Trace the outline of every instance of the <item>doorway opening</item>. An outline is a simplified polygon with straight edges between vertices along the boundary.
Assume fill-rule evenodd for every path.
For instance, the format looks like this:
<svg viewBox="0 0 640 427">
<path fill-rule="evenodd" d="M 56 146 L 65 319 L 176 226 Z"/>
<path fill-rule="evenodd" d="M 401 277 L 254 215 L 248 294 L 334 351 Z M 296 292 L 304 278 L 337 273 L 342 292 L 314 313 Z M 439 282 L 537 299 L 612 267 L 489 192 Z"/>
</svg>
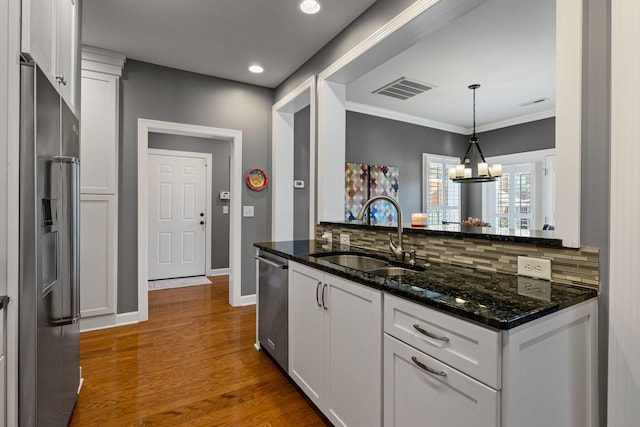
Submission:
<svg viewBox="0 0 640 427">
<path fill-rule="evenodd" d="M 149 133 L 155 133 L 207 138 L 215 144 L 215 140 L 226 140 L 231 142 L 230 167 L 229 233 L 229 303 L 233 306 L 243 305 L 241 294 L 241 223 L 240 219 L 242 182 L 242 131 L 145 119 L 138 119 L 138 186 L 138 315 L 139 321 L 148 321 L 148 179 L 148 163 Z"/>
</svg>

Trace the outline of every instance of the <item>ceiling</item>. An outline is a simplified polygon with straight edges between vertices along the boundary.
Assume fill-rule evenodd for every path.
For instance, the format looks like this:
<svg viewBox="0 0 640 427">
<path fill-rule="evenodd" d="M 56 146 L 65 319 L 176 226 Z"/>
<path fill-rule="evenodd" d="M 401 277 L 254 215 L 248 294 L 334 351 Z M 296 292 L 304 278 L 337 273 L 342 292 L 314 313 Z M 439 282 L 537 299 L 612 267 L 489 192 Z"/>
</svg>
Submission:
<svg viewBox="0 0 640 427">
<path fill-rule="evenodd" d="M 273 88 L 283 81 L 372 4 L 376 0 L 321 0 L 323 10 L 315 15 L 305 15 L 298 10 L 298 0 L 83 0 L 82 44 L 120 52 L 130 58 L 165 66 L 238 81 Z M 255 63 L 265 68 L 264 74 L 254 74 L 248 71 L 248 66 Z"/>
<path fill-rule="evenodd" d="M 491 0 L 428 35 L 413 46 L 351 82 L 347 86 L 347 98 L 355 112 L 367 106 L 363 112 L 372 113 L 371 107 L 413 117 L 416 123 L 469 135 L 473 123 L 472 92 L 467 86 L 474 83 L 482 84 L 476 94 L 476 110 L 478 131 L 488 130 L 555 115 L 555 0 Z M 406 77 L 434 88 L 403 101 L 371 92 L 401 77 Z M 519 105 L 546 97 L 546 101 L 523 107 Z"/>
</svg>

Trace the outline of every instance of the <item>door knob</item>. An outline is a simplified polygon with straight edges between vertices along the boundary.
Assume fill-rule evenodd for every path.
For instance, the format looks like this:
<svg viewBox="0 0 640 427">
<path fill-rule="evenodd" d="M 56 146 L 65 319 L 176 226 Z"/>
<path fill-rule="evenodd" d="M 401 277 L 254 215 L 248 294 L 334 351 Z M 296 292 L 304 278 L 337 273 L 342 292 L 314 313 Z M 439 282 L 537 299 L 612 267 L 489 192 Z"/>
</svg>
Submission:
<svg viewBox="0 0 640 427">
<path fill-rule="evenodd" d="M 200 225 L 204 225 L 206 223 L 204 221 L 200 221 Z"/>
<path fill-rule="evenodd" d="M 202 212 L 200 214 L 201 217 L 204 217 L 205 214 Z"/>
</svg>

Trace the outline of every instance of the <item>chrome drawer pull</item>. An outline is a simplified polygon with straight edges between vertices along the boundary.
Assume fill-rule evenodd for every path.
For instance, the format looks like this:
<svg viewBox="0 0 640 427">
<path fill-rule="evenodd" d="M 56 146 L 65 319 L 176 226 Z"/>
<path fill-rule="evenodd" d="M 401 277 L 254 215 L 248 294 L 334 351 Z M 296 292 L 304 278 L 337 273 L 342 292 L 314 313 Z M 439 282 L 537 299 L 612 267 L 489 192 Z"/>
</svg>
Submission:
<svg viewBox="0 0 640 427">
<path fill-rule="evenodd" d="M 418 360 L 415 356 L 412 356 L 411 359 L 417 366 L 428 373 L 433 374 L 439 376 L 446 377 L 448 373 L 441 371 L 437 371 L 434 369 L 427 366 L 419 361 Z"/>
<path fill-rule="evenodd" d="M 420 333 L 430 338 L 446 342 L 449 342 L 449 338 L 444 336 L 439 336 L 432 333 L 421 328 L 418 324 L 414 324 L 413 327 Z"/>
<path fill-rule="evenodd" d="M 319 299 L 319 289 L 322 284 L 323 283 L 319 281 L 317 282 L 316 293 L 316 300 L 318 307 L 322 307 L 322 306 Z"/>
</svg>

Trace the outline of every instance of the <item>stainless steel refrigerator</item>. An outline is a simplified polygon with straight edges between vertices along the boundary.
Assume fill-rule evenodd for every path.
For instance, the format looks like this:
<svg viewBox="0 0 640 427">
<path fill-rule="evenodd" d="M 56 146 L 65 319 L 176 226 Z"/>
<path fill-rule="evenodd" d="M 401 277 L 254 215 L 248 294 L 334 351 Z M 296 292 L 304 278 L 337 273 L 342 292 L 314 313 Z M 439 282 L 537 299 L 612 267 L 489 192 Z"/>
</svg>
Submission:
<svg viewBox="0 0 640 427">
<path fill-rule="evenodd" d="M 20 148 L 20 267 L 19 324 L 19 427 L 67 426 L 76 402 L 80 379 L 79 366 L 79 164 L 79 125 L 77 119 L 36 64 L 23 63 L 21 67 Z"/>
</svg>

